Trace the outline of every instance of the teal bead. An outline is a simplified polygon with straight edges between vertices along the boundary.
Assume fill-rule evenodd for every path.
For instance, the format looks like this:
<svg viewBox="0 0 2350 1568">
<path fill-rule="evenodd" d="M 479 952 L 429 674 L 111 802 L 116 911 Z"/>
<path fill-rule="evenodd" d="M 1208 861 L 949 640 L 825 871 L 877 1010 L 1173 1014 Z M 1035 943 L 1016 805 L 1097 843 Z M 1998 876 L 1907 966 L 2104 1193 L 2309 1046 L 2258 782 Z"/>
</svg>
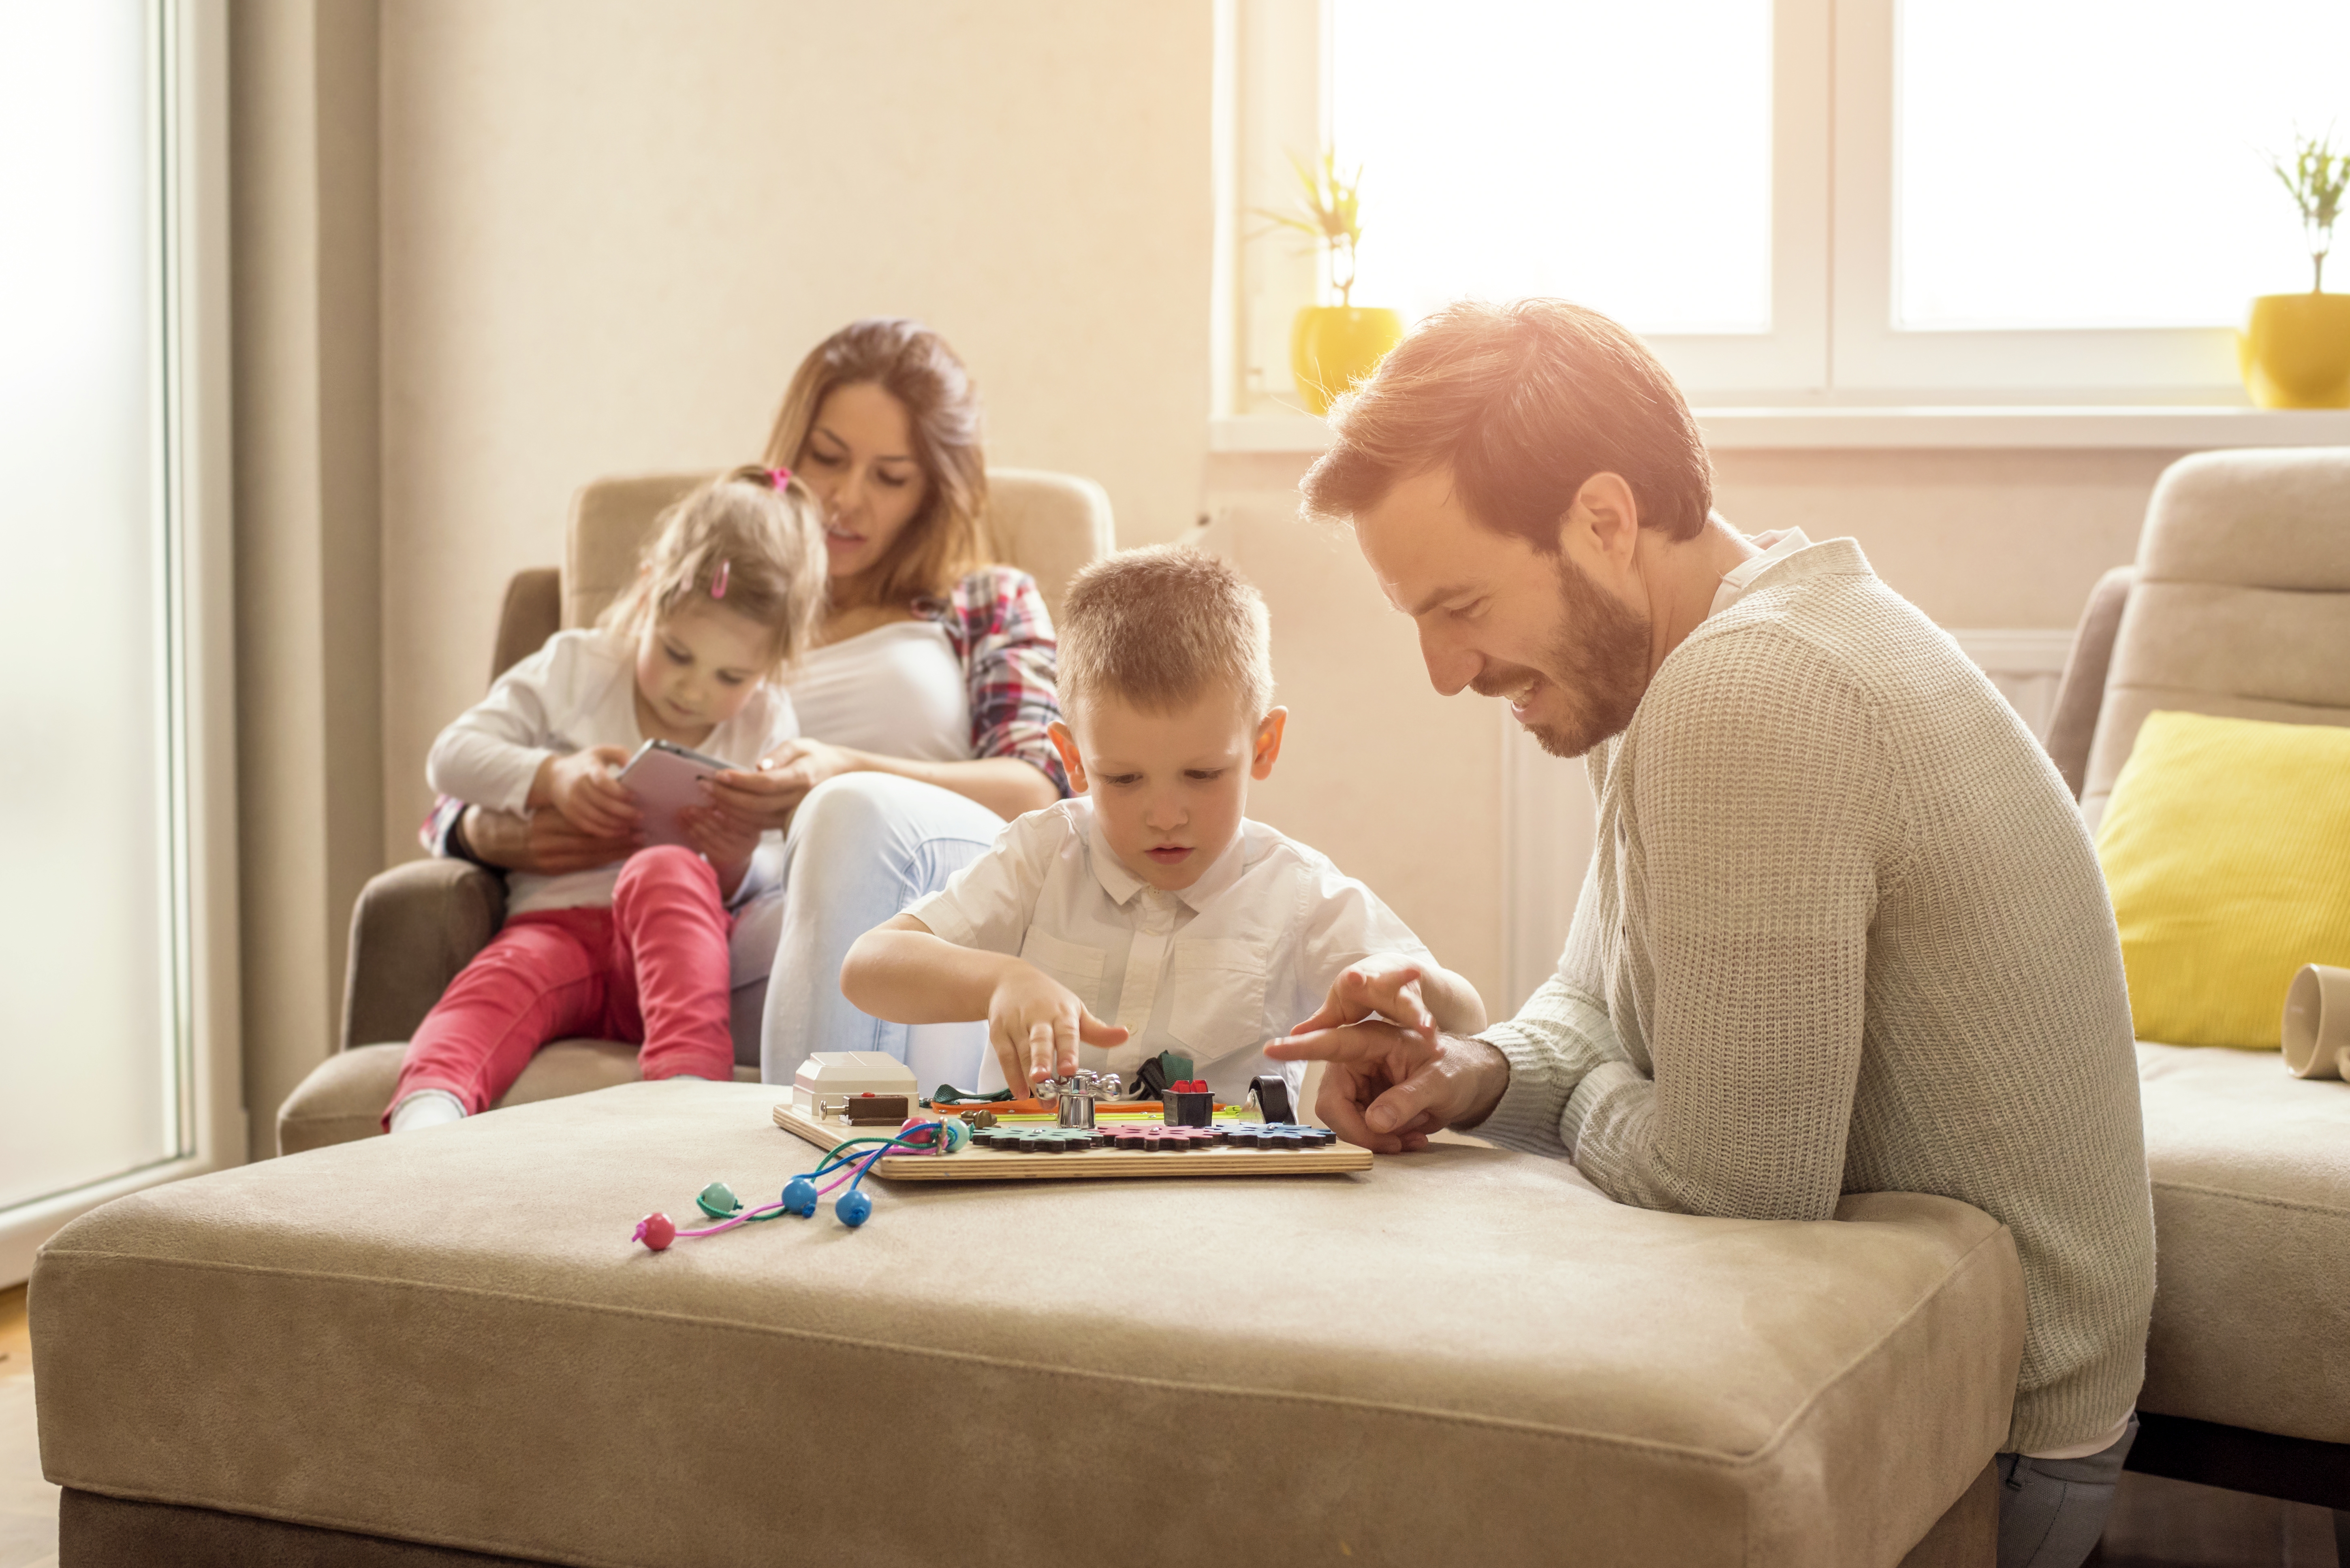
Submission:
<svg viewBox="0 0 2350 1568">
<path fill-rule="evenodd" d="M 740 1200 L 724 1181 L 712 1181 L 702 1190 L 697 1199 L 698 1205 L 708 1214 L 715 1218 L 728 1218 L 739 1212 L 742 1207 Z"/>
</svg>

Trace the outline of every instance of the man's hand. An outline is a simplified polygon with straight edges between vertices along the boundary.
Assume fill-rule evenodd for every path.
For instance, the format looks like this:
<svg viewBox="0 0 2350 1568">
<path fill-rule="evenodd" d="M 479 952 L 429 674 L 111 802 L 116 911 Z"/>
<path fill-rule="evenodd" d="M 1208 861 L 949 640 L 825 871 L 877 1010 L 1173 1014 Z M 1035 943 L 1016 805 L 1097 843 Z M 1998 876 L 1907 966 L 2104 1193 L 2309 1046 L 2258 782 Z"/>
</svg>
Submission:
<svg viewBox="0 0 2350 1568">
<path fill-rule="evenodd" d="M 1013 961 L 996 982 L 988 1004 L 990 1043 L 1003 1065 L 1006 1083 L 1024 1093 L 1044 1077 L 1067 1077 L 1076 1070 L 1079 1043 L 1107 1048 L 1125 1043 L 1129 1031 L 1096 1019 L 1069 990 L 1025 961 Z"/>
<path fill-rule="evenodd" d="M 763 828 L 784 829 L 803 797 L 819 783 L 860 767 L 858 754 L 847 749 L 804 738 L 786 742 L 762 759 L 757 770 L 731 770 L 716 774 L 708 784 L 714 802 Z"/>
<path fill-rule="evenodd" d="M 532 805 L 549 804 L 577 829 L 603 837 L 621 837 L 636 832 L 640 817 L 633 794 L 615 778 L 613 770 L 627 763 L 629 754 L 620 747 L 594 746 L 544 763 L 531 792 Z"/>
<path fill-rule="evenodd" d="M 550 805 L 522 815 L 469 805 L 459 826 L 465 847 L 473 857 L 503 869 L 553 876 L 590 869 L 625 858 L 643 845 L 640 833 L 610 838 L 584 831 L 570 823 Z"/>
<path fill-rule="evenodd" d="M 1285 1037 L 1266 1046 L 1266 1054 L 1277 1060 L 1318 1060 L 1328 1064 L 1315 1109 L 1326 1124 L 1348 1141 L 1381 1153 L 1395 1154 L 1426 1147 L 1429 1133 L 1449 1127 L 1482 1121 L 1499 1101 L 1509 1079 L 1509 1064 L 1497 1049 L 1481 1039 L 1405 1028 L 1374 1020 Z"/>
<path fill-rule="evenodd" d="M 1372 954 L 1343 970 L 1334 981 L 1321 1010 L 1293 1027 L 1293 1037 L 1360 1023 L 1376 1014 L 1390 1023 L 1433 1038 L 1436 1024 L 1425 1003 L 1420 984 L 1423 971 L 1418 961 L 1400 954 Z"/>
</svg>

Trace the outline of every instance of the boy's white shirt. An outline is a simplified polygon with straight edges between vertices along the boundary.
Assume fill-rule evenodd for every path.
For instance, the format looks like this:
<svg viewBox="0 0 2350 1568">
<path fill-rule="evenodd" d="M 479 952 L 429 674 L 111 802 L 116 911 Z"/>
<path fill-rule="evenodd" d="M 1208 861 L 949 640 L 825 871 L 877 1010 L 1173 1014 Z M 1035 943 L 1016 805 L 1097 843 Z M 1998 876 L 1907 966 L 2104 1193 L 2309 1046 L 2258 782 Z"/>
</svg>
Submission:
<svg viewBox="0 0 2350 1568">
<path fill-rule="evenodd" d="M 1190 1058 L 1220 1100 L 1238 1101 L 1259 1074 L 1279 1072 L 1298 1090 L 1305 1064 L 1273 1063 L 1261 1049 L 1319 1009 L 1338 972 L 1371 953 L 1399 952 L 1436 962 L 1414 933 L 1362 883 L 1341 874 L 1326 857 L 1259 823 L 1244 820 L 1238 840 L 1188 888 L 1170 893 L 1150 888 L 1122 867 L 1102 839 L 1090 799 L 1081 796 L 1023 815 L 1006 826 L 989 852 L 906 911 L 950 943 L 1024 958 L 1072 991 L 1097 1017 L 1135 1032 L 1117 1049 L 1080 1048 L 1081 1065 L 1131 1076 L 1143 1061 L 1169 1049 Z"/>
<path fill-rule="evenodd" d="M 519 813 L 525 810 L 531 784 L 544 761 L 598 745 L 616 745 L 632 753 L 644 742 L 636 720 L 633 644 L 595 628 L 558 631 L 542 649 L 499 677 L 485 698 L 443 730 L 427 757 L 427 779 L 437 792 L 484 808 Z M 754 767 L 761 757 L 800 732 L 789 696 L 771 682 L 762 681 L 741 711 L 694 749 L 743 767 Z M 592 869 L 556 876 L 509 872 L 507 916 L 537 910 L 609 904 L 622 861 Z M 761 855 L 731 901 L 739 906 L 761 891 L 762 867 L 773 858 Z"/>
</svg>

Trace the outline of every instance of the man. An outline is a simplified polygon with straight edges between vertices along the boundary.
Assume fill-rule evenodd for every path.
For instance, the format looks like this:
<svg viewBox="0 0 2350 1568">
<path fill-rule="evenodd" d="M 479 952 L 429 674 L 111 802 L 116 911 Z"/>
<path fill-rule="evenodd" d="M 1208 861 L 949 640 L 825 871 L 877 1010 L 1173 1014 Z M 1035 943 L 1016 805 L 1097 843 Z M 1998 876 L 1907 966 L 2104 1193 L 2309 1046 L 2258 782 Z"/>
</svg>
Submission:
<svg viewBox="0 0 2350 1568">
<path fill-rule="evenodd" d="M 2012 1229 L 2025 1274 L 2028 1332 L 2002 1475 L 2002 1567 L 2075 1568 L 2095 1544 L 2131 1436 L 2153 1286 L 2153 1239 L 2129 1016 L 2114 919 L 2087 835 L 2057 774 L 2013 713 L 1945 635 L 1877 578 L 1852 540 L 1746 539 L 1711 513 L 1710 461 L 1679 389 L 1639 341 L 1607 319 L 1559 301 L 1455 306 L 1423 323 L 1330 418 L 1336 441 L 1302 483 L 1308 512 L 1347 520 L 1391 603 L 1414 619 L 1435 687 L 1499 696 L 1553 755 L 1585 758 L 1599 807 L 1596 850 L 1558 971 L 1513 1020 L 1466 1039 L 1367 1021 L 1274 1045 L 1273 1055 L 1330 1061 L 1319 1110 L 1345 1137 L 1388 1153 L 1418 1147 L 1443 1127 L 1571 1159 L 1619 1202 L 1696 1214 L 1826 1220 L 1846 1191 L 1943 1193 L 1982 1208 Z"/>
</svg>

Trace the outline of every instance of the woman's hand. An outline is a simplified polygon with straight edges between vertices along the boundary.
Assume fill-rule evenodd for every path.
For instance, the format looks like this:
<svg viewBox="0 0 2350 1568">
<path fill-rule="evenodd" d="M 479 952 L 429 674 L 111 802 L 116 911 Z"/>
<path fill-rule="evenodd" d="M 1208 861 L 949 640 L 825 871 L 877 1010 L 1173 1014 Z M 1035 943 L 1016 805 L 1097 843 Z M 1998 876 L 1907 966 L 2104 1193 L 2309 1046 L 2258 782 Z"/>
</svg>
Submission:
<svg viewBox="0 0 2350 1568">
<path fill-rule="evenodd" d="M 468 806 L 457 830 L 472 857 L 504 869 L 542 875 L 561 875 L 598 867 L 624 858 L 643 846 L 640 833 L 613 837 L 588 833 L 574 826 L 550 805 L 524 815 Z"/>
<path fill-rule="evenodd" d="M 847 749 L 803 737 L 785 743 L 762 760 L 757 770 L 731 770 L 716 774 L 709 783 L 712 799 L 743 821 L 765 828 L 784 829 L 805 794 L 826 780 L 865 766 L 861 755 Z"/>
<path fill-rule="evenodd" d="M 530 794 L 530 805 L 549 804 L 576 827 L 602 837 L 619 837 L 637 832 L 641 818 L 633 795 L 615 776 L 616 770 L 629 763 L 629 753 L 620 747 L 606 745 L 588 748 L 543 763 Z"/>
<path fill-rule="evenodd" d="M 677 818 L 691 847 L 708 860 L 718 875 L 723 896 L 732 898 L 742 882 L 759 843 L 762 829 L 755 824 L 744 820 L 724 806 L 713 805 L 682 807 Z"/>
</svg>

